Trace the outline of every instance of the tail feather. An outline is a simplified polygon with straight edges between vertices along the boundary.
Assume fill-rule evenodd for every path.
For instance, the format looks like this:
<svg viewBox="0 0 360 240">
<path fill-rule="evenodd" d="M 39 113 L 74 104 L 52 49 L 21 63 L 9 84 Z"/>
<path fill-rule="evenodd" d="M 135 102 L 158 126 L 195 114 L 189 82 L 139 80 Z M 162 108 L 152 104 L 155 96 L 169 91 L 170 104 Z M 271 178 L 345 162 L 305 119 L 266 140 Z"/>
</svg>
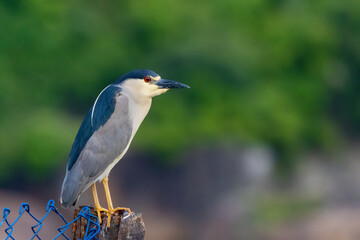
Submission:
<svg viewBox="0 0 360 240">
<path fill-rule="evenodd" d="M 83 178 L 81 180 L 82 174 L 71 174 L 67 172 L 63 183 L 59 201 L 64 208 L 68 208 L 72 205 L 75 205 L 81 193 L 85 190 L 83 184 L 85 182 Z"/>
</svg>

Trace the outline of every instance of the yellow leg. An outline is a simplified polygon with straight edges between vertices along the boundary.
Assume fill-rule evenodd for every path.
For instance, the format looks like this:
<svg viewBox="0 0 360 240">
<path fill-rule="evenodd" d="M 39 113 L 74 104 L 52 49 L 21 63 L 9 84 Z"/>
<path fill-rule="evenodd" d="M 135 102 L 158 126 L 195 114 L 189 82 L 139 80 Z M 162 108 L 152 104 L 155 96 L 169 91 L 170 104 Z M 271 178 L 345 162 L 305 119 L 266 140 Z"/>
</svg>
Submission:
<svg viewBox="0 0 360 240">
<path fill-rule="evenodd" d="M 105 212 L 109 212 L 108 210 L 100 206 L 100 205 L 97 192 L 95 183 L 93 183 L 91 187 L 92 187 L 93 198 L 94 198 L 95 209 L 97 212 L 100 224 L 102 222 L 101 215 L 101 211 Z"/>
<path fill-rule="evenodd" d="M 104 184 L 105 193 L 109 210 L 108 215 L 108 222 L 107 226 L 110 227 L 111 215 L 113 213 L 119 210 L 123 210 L 128 211 L 128 212 L 130 215 L 132 214 L 130 209 L 128 208 L 119 207 L 114 209 L 113 206 L 112 201 L 108 184 L 108 177 L 107 177 L 102 180 L 103 186 Z"/>
</svg>

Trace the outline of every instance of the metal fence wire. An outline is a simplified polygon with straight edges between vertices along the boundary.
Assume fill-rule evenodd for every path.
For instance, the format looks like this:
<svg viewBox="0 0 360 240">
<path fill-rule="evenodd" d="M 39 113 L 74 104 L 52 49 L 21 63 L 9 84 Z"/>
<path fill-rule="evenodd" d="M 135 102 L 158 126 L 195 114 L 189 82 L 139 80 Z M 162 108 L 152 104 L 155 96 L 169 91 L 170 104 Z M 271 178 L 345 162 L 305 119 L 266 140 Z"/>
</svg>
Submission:
<svg viewBox="0 0 360 240">
<path fill-rule="evenodd" d="M 4 240 L 16 240 L 12 235 L 14 231 L 14 227 L 21 219 L 25 215 L 29 216 L 36 221 L 35 225 L 31 227 L 33 235 L 30 240 L 36 239 L 41 240 L 40 236 L 38 235 L 42 228 L 45 220 L 48 215 L 52 212 L 59 216 L 63 225 L 57 229 L 59 233 L 52 239 L 61 239 L 58 237 L 62 237 L 68 240 L 71 238 L 65 235 L 65 231 L 75 222 L 79 219 L 83 218 L 83 219 L 87 220 L 87 226 L 85 235 L 84 240 L 99 240 L 95 237 L 100 230 L 99 220 L 96 215 L 92 215 L 90 209 L 86 206 L 82 208 L 78 215 L 73 221 L 67 222 L 65 219 L 55 206 L 53 200 L 49 200 L 47 206 L 45 215 L 40 219 L 36 218 L 30 211 L 30 207 L 28 203 L 22 203 L 19 210 L 19 214 L 15 220 L 11 224 L 8 218 L 10 214 L 11 210 L 7 208 L 3 208 L 3 215 L 2 220 L 0 223 L 0 227 L 6 227 L 5 232 L 7 236 Z"/>
</svg>

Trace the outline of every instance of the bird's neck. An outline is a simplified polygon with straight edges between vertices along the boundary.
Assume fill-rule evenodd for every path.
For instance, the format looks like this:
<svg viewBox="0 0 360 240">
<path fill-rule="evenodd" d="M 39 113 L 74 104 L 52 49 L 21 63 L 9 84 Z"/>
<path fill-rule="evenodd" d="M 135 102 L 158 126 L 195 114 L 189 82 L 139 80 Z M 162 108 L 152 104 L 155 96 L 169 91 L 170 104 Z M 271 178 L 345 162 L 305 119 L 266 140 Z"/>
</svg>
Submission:
<svg viewBox="0 0 360 240">
<path fill-rule="evenodd" d="M 150 97 L 138 96 L 134 96 L 131 94 L 127 95 L 129 102 L 129 110 L 130 118 L 132 119 L 133 127 L 133 131 L 132 137 L 134 136 L 140 125 L 148 113 L 151 106 L 152 100 L 152 98 Z"/>
</svg>

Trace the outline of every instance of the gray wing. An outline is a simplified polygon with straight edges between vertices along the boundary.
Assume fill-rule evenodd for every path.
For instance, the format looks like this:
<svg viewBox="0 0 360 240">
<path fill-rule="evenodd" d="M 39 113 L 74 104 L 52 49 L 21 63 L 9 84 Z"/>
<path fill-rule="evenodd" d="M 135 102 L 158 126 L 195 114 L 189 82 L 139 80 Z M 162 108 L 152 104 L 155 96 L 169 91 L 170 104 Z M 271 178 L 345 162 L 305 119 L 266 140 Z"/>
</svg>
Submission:
<svg viewBox="0 0 360 240">
<path fill-rule="evenodd" d="M 76 138 L 82 138 L 80 132 L 82 128 L 92 133 L 80 151 L 78 146 L 74 146 L 77 144 L 75 139 L 73 147 L 69 157 L 66 174 L 61 192 L 60 201 L 64 207 L 68 207 L 76 202 L 80 194 L 99 178 L 100 175 L 126 150 L 131 138 L 132 130 L 132 126 L 129 117 L 128 100 L 126 96 L 121 94 L 121 89 L 118 91 L 108 87 L 100 94 L 97 100 L 89 112 L 82 125 Z M 77 154 L 72 154 L 74 148 L 78 153 L 78 157 L 74 158 Z"/>
<path fill-rule="evenodd" d="M 116 97 L 121 94 L 121 88 L 114 85 L 110 85 L 103 89 L 95 101 L 94 105 L 91 108 L 83 121 L 75 139 L 70 153 L 67 165 L 67 170 L 71 170 L 71 169 L 78 159 L 85 146 L 90 138 L 94 133 L 96 131 L 108 121 L 115 110 L 116 102 Z"/>
</svg>

